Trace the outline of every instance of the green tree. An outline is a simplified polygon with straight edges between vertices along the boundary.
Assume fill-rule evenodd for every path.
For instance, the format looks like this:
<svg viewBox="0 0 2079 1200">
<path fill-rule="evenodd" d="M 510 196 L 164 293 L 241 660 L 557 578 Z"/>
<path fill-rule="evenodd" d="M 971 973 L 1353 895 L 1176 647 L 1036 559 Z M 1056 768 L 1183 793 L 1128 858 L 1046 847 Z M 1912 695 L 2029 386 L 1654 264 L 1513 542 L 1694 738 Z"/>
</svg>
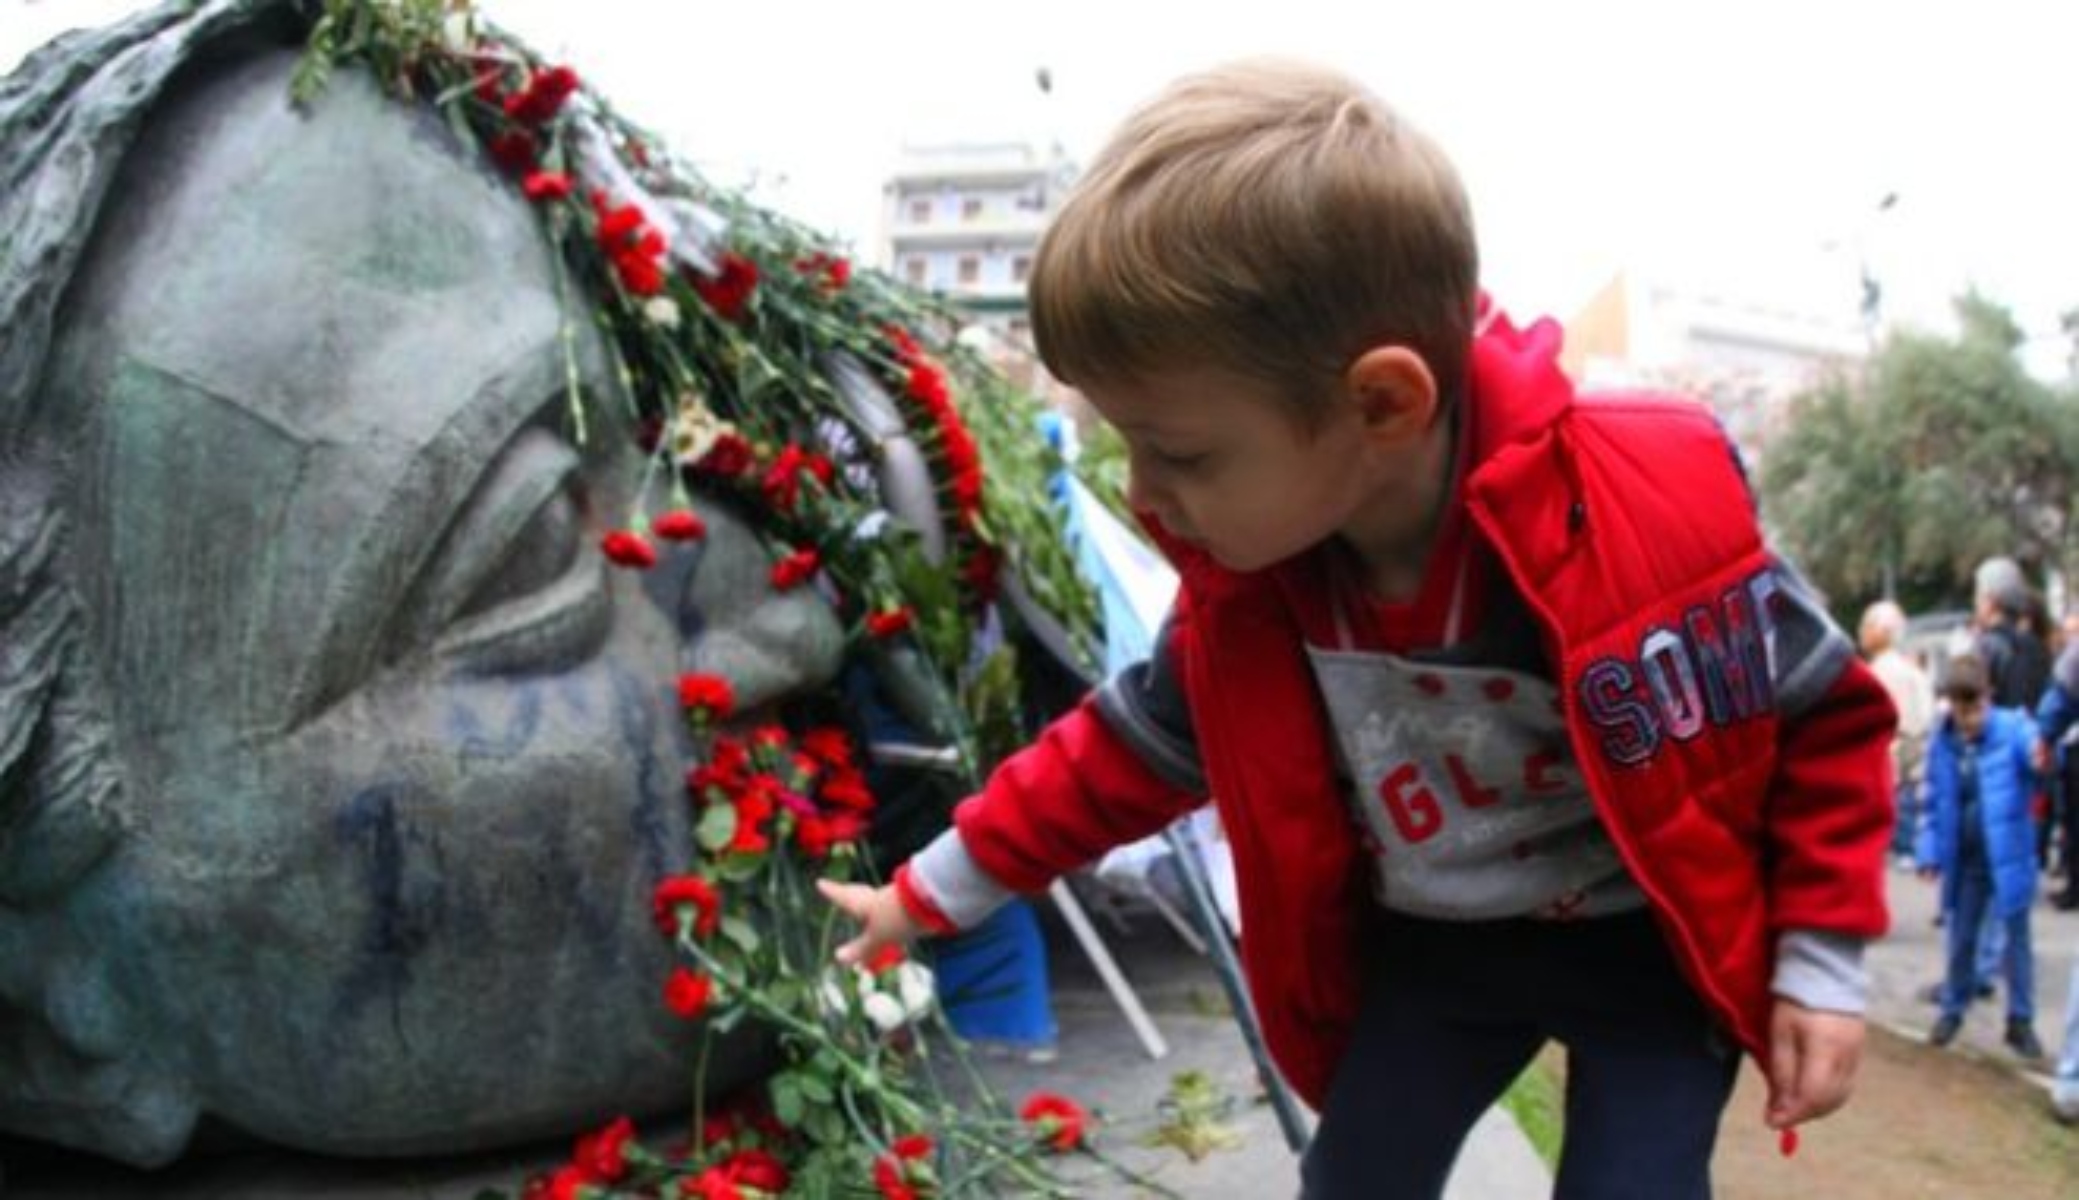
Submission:
<svg viewBox="0 0 2079 1200">
<path fill-rule="evenodd" d="M 1953 338 L 1907 333 L 1887 340 L 1858 375 L 1833 377 L 1793 402 L 1789 432 L 1770 449 L 1760 479 L 1765 514 L 1782 542 L 1817 584 L 1839 600 L 1872 597 L 1895 585 L 1911 607 L 1959 599 L 1974 563 L 1993 554 L 2013 555 L 2033 570 L 2066 568 L 2072 531 L 2070 505 L 2079 482 L 2079 405 L 2028 375 L 2017 356 L 2023 335 L 2008 310 L 1974 292 L 1956 301 L 1960 329 Z"/>
</svg>

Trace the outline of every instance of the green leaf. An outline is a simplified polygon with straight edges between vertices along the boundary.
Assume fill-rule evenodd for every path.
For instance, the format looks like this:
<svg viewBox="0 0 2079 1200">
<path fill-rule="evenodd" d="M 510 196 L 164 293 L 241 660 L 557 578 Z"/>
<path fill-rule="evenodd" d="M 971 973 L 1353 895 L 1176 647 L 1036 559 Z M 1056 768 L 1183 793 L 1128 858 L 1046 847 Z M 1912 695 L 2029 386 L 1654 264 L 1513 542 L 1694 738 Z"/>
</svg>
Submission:
<svg viewBox="0 0 2079 1200">
<path fill-rule="evenodd" d="M 790 1127 L 800 1127 L 807 1116 L 802 1089 L 797 1085 L 797 1077 L 790 1074 L 775 1076 L 768 1087 L 774 1115 L 781 1123 Z"/>
<path fill-rule="evenodd" d="M 747 955 L 755 955 L 763 941 L 755 926 L 747 920 L 729 913 L 721 918 L 719 929 L 723 938 L 740 949 Z"/>
<path fill-rule="evenodd" d="M 734 805 L 726 803 L 715 803 L 709 805 L 703 812 L 696 827 L 695 834 L 696 841 L 704 849 L 711 852 L 719 852 L 731 843 L 737 832 L 737 815 Z"/>
</svg>

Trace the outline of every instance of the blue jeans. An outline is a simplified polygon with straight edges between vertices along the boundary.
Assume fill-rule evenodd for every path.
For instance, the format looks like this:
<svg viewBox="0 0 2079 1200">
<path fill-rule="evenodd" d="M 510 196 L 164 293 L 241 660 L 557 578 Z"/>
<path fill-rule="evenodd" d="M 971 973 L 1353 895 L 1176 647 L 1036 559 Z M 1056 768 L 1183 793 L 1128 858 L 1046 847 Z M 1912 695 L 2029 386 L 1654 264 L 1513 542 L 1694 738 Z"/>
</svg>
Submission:
<svg viewBox="0 0 2079 1200">
<path fill-rule="evenodd" d="M 1570 923 L 1521 921 L 1451 923 L 1389 918 L 1355 1035 L 1338 1069 L 1301 1169 L 1304 1200 L 1436 1200 L 1471 1126 L 1551 1038 L 1568 1048 L 1565 1136 L 1554 1200 L 1709 1200 L 1709 1160 L 1739 1059 L 1677 971 L 1651 918 L 1636 913 Z"/>
<path fill-rule="evenodd" d="M 2005 933 L 2005 972 L 2007 984 L 2007 1013 L 2011 1020 L 2032 1021 L 2034 1016 L 2033 959 L 2027 907 L 2006 918 L 1992 916 L 1995 906 L 1991 871 L 1982 861 L 1976 864 L 1958 864 L 1955 882 L 1956 907 L 1947 926 L 1947 972 L 1941 998 L 1941 1012 L 1946 1016 L 1962 1017 L 1980 977 L 1978 967 L 1981 933 L 1989 918 Z"/>
</svg>

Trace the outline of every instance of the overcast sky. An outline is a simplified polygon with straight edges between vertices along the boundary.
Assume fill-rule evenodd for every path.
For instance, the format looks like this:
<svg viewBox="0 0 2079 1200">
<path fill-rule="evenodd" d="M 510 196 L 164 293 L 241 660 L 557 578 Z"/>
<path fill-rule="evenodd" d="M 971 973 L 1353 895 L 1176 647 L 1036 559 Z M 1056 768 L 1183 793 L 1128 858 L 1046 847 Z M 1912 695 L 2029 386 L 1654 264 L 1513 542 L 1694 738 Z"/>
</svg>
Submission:
<svg viewBox="0 0 2079 1200">
<path fill-rule="evenodd" d="M 1899 4 L 1859 0 L 1381 2 L 1376 0 L 1282 0 L 1244 5 L 1123 0 L 922 0 L 809 3 L 804 0 L 481 0 L 487 14 L 573 67 L 714 177 L 868 252 L 878 231 L 880 186 L 904 144 L 1048 135 L 1085 160 L 1124 112 L 1176 74 L 1244 53 L 1309 56 L 1354 73 L 1439 139 L 1456 159 L 1473 197 L 1489 285 L 1511 308 L 1567 314 L 1618 269 L 1647 270 L 1754 300 L 1854 320 L 1862 263 L 1884 283 L 1890 314 L 1924 324 L 1941 321 L 1949 295 L 1971 283 L 2015 308 L 2043 361 L 2058 361 L 2057 313 L 2079 304 L 2079 165 L 2072 162 L 2079 87 L 2079 5 L 2039 0 Z M 0 70 L 54 32 L 141 6 L 134 0 L 0 0 Z M 1054 82 L 1049 96 L 1034 81 L 1043 66 Z"/>
</svg>

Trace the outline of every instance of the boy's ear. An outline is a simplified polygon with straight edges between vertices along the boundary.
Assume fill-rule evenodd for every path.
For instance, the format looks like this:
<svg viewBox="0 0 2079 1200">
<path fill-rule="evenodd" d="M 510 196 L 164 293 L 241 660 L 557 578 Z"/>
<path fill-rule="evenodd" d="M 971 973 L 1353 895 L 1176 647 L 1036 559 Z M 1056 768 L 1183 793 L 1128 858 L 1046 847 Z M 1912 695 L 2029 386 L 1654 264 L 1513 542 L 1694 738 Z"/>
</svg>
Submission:
<svg viewBox="0 0 2079 1200">
<path fill-rule="evenodd" d="M 1427 434 L 1438 413 L 1440 396 L 1434 375 L 1418 352 L 1402 345 L 1380 345 L 1361 353 L 1344 372 L 1346 395 L 1354 405 L 1368 436 L 1394 443 Z"/>
</svg>

